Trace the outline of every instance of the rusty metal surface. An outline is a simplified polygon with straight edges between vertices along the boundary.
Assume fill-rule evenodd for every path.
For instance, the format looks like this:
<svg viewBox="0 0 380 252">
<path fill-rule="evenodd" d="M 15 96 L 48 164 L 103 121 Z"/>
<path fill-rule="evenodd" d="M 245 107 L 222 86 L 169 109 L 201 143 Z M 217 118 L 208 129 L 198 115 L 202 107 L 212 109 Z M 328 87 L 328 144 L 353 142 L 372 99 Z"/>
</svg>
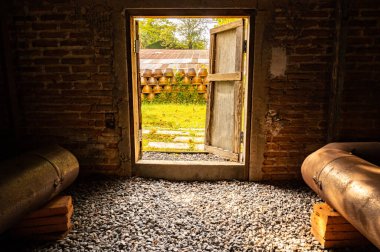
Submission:
<svg viewBox="0 0 380 252">
<path fill-rule="evenodd" d="M 380 142 L 373 142 L 363 143 L 360 142 L 356 143 L 335 143 L 329 144 L 309 155 L 303 163 L 301 170 L 304 181 L 324 200 L 340 213 L 344 217 L 375 245 L 380 249 L 380 169 L 379 165 L 380 161 Z"/>
<path fill-rule="evenodd" d="M 46 203 L 60 192 L 69 186 L 77 177 L 79 170 L 79 165 L 75 156 L 65 149 L 58 146 L 48 146 L 48 147 L 31 152 L 26 153 L 15 158 L 0 163 L 0 234 L 16 222 L 27 213 L 36 209 Z"/>
</svg>

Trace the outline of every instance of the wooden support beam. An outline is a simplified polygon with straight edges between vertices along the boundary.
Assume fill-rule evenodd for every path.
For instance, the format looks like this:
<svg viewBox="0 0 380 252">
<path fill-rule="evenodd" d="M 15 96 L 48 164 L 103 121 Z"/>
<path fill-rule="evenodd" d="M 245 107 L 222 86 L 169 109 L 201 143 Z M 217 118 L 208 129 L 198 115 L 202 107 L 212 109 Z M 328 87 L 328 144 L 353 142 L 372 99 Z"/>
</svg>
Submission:
<svg viewBox="0 0 380 252">
<path fill-rule="evenodd" d="M 242 75 L 241 72 L 236 72 L 232 73 L 221 73 L 209 74 L 208 76 L 208 80 L 211 81 L 239 81 L 242 79 Z"/>
<path fill-rule="evenodd" d="M 350 0 L 338 0 L 336 3 L 336 26 L 335 49 L 335 55 L 332 72 L 332 76 L 330 93 L 329 102 L 329 110 L 327 142 L 331 142 L 339 140 L 339 122 L 338 122 L 340 113 L 341 97 L 344 84 L 345 64 L 345 58 L 348 24 L 348 16 Z"/>
</svg>

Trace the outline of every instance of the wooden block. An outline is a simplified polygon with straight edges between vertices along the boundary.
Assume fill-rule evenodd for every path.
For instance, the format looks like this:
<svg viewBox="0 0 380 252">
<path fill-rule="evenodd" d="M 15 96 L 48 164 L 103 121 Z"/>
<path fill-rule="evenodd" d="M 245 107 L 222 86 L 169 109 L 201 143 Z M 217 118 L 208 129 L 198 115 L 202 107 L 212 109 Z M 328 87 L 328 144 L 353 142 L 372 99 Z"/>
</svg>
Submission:
<svg viewBox="0 0 380 252">
<path fill-rule="evenodd" d="M 39 234 L 45 234 L 61 232 L 65 232 L 69 230 L 72 226 L 71 221 L 70 219 L 69 222 L 60 224 L 48 225 L 42 226 L 26 227 L 14 229 L 11 230 L 11 234 L 15 236 L 25 236 Z"/>
<path fill-rule="evenodd" d="M 311 232 L 324 248 L 344 247 L 349 246 L 367 245 L 369 242 L 366 238 L 351 225 L 347 220 L 325 203 L 319 203 L 314 205 L 313 209 L 313 213 L 311 215 Z"/>
<path fill-rule="evenodd" d="M 325 220 L 327 219 L 322 218 L 315 213 L 312 213 L 311 218 L 311 224 L 317 229 L 320 234 L 324 234 L 325 232 L 332 231 L 357 231 L 355 227 L 354 227 L 349 223 L 348 222 L 344 223 L 330 223 Z"/>
<path fill-rule="evenodd" d="M 44 234 L 39 234 L 21 235 L 17 235 L 17 238 L 21 238 L 26 240 L 30 240 L 47 241 L 60 240 L 65 238 L 68 234 L 71 228 L 69 230 L 61 232 L 48 233 Z"/>
<path fill-rule="evenodd" d="M 314 236 L 320 243 L 323 248 L 337 248 L 342 247 L 357 246 L 361 246 L 368 245 L 371 243 L 366 239 L 355 239 L 335 240 L 327 240 L 322 237 L 316 230 L 312 228 L 311 231 L 311 232 Z"/>
<path fill-rule="evenodd" d="M 325 203 L 318 203 L 313 206 L 313 213 L 318 216 L 327 224 L 336 224 L 340 223 L 341 224 L 345 223 L 349 223 L 346 219 L 337 212 L 330 207 L 330 206 Z"/>
<path fill-rule="evenodd" d="M 16 229 L 24 227 L 43 226 L 49 225 L 60 224 L 68 223 L 70 220 L 73 214 L 73 206 L 71 206 L 68 213 L 67 213 L 63 215 L 58 215 L 46 217 L 38 218 L 32 218 L 24 219 L 18 224 L 14 227 Z"/>
<path fill-rule="evenodd" d="M 72 197 L 70 196 L 58 196 L 54 198 L 51 201 L 41 208 L 31 213 L 24 218 L 25 219 L 38 218 L 52 216 L 59 215 L 63 215 L 67 214 L 72 206 Z"/>
</svg>

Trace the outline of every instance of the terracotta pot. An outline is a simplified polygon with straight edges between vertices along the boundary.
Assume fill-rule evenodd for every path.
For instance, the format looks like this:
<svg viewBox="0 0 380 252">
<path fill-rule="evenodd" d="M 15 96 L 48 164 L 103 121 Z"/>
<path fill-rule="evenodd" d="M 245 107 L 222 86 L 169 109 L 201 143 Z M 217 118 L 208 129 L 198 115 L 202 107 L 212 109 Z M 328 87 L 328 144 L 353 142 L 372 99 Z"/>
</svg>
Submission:
<svg viewBox="0 0 380 252">
<path fill-rule="evenodd" d="M 177 71 L 177 75 L 181 76 L 179 77 L 184 77 L 185 75 L 185 70 L 183 69 L 178 69 Z"/>
<path fill-rule="evenodd" d="M 163 77 L 159 78 L 159 82 L 158 80 L 159 84 L 167 84 L 168 83 L 168 79 L 166 77 L 162 76 Z"/>
<path fill-rule="evenodd" d="M 206 68 L 201 68 L 200 70 L 199 68 L 198 75 L 200 77 L 205 77 L 209 74 L 208 73 Z"/>
<path fill-rule="evenodd" d="M 148 102 L 149 101 L 152 101 L 154 99 L 155 95 L 154 93 L 149 93 L 147 97 Z"/>
<path fill-rule="evenodd" d="M 203 94 L 205 100 L 209 99 L 208 98 L 208 96 L 207 92 Z"/>
<path fill-rule="evenodd" d="M 145 77 L 141 77 L 141 79 L 140 84 L 143 85 L 147 85 L 148 83 L 146 78 Z"/>
<path fill-rule="evenodd" d="M 166 68 L 164 75 L 164 76 L 169 77 L 173 77 L 174 76 L 173 69 L 171 68 Z"/>
<path fill-rule="evenodd" d="M 195 76 L 194 78 L 193 76 L 192 83 L 193 84 L 202 84 L 202 79 L 199 77 Z"/>
<path fill-rule="evenodd" d="M 152 92 L 152 88 L 148 85 L 145 85 L 142 90 L 142 93 L 151 93 Z"/>
<path fill-rule="evenodd" d="M 145 96 L 142 92 L 141 94 L 141 101 L 144 101 L 145 100 Z"/>
<path fill-rule="evenodd" d="M 155 69 L 153 73 L 153 75 L 155 78 L 159 78 L 163 76 L 163 74 L 162 69 Z"/>
<path fill-rule="evenodd" d="M 196 88 L 194 85 L 190 85 L 188 90 L 190 91 L 188 92 L 193 92 Z"/>
<path fill-rule="evenodd" d="M 205 93 L 207 89 L 205 85 L 201 84 L 197 87 L 198 94 L 199 93 Z"/>
<path fill-rule="evenodd" d="M 152 77 L 150 77 L 148 81 L 148 83 L 152 85 L 157 84 L 157 82 L 156 78 Z"/>
<path fill-rule="evenodd" d="M 145 69 L 143 73 L 143 77 L 151 77 L 152 75 L 152 70 L 150 69 Z"/>
<path fill-rule="evenodd" d="M 174 77 L 170 78 L 170 79 L 169 83 L 174 84 L 178 84 L 176 79 L 177 78 Z"/>
<path fill-rule="evenodd" d="M 187 85 L 190 84 L 191 84 L 191 79 L 189 77 L 185 76 L 182 81 L 182 83 Z"/>
<path fill-rule="evenodd" d="M 170 85 L 165 85 L 163 91 L 168 93 L 172 92 L 172 86 Z"/>
<path fill-rule="evenodd" d="M 158 85 L 155 85 L 153 88 L 153 93 L 160 93 L 162 91 L 162 87 Z"/>
<path fill-rule="evenodd" d="M 208 78 L 206 76 L 203 80 L 203 84 L 208 85 L 210 82 Z"/>
<path fill-rule="evenodd" d="M 196 76 L 196 72 L 194 68 L 188 68 L 187 73 L 187 74 L 189 77 L 193 77 Z"/>
</svg>

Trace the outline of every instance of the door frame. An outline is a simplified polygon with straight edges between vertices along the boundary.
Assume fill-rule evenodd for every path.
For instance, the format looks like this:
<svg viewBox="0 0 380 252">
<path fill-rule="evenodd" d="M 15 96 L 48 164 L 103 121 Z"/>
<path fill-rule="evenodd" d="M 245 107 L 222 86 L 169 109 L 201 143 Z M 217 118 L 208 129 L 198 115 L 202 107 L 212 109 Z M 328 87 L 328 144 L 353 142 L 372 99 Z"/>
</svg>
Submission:
<svg viewBox="0 0 380 252">
<path fill-rule="evenodd" d="M 197 9 L 125 9 L 126 39 L 127 86 L 128 94 L 128 104 L 132 111 L 129 116 L 130 134 L 130 147 L 132 171 L 132 176 L 148 177 L 153 178 L 162 178 L 172 180 L 229 180 L 233 179 L 242 180 L 249 180 L 250 150 L 251 118 L 253 86 L 254 48 L 255 23 L 256 9 L 209 9 L 205 10 Z M 246 100 L 245 105 L 246 114 L 245 119 L 245 126 L 244 147 L 245 159 L 243 164 L 224 162 L 200 161 L 159 161 L 139 160 L 136 151 L 136 144 L 139 136 L 136 133 L 136 117 L 139 113 L 138 102 L 139 96 L 134 85 L 137 76 L 134 70 L 136 67 L 133 61 L 133 45 L 132 41 L 134 29 L 133 18 L 148 17 L 164 18 L 187 17 L 210 18 L 215 17 L 248 18 L 247 57 L 247 75 L 248 73 L 247 86 L 244 96 Z"/>
</svg>

